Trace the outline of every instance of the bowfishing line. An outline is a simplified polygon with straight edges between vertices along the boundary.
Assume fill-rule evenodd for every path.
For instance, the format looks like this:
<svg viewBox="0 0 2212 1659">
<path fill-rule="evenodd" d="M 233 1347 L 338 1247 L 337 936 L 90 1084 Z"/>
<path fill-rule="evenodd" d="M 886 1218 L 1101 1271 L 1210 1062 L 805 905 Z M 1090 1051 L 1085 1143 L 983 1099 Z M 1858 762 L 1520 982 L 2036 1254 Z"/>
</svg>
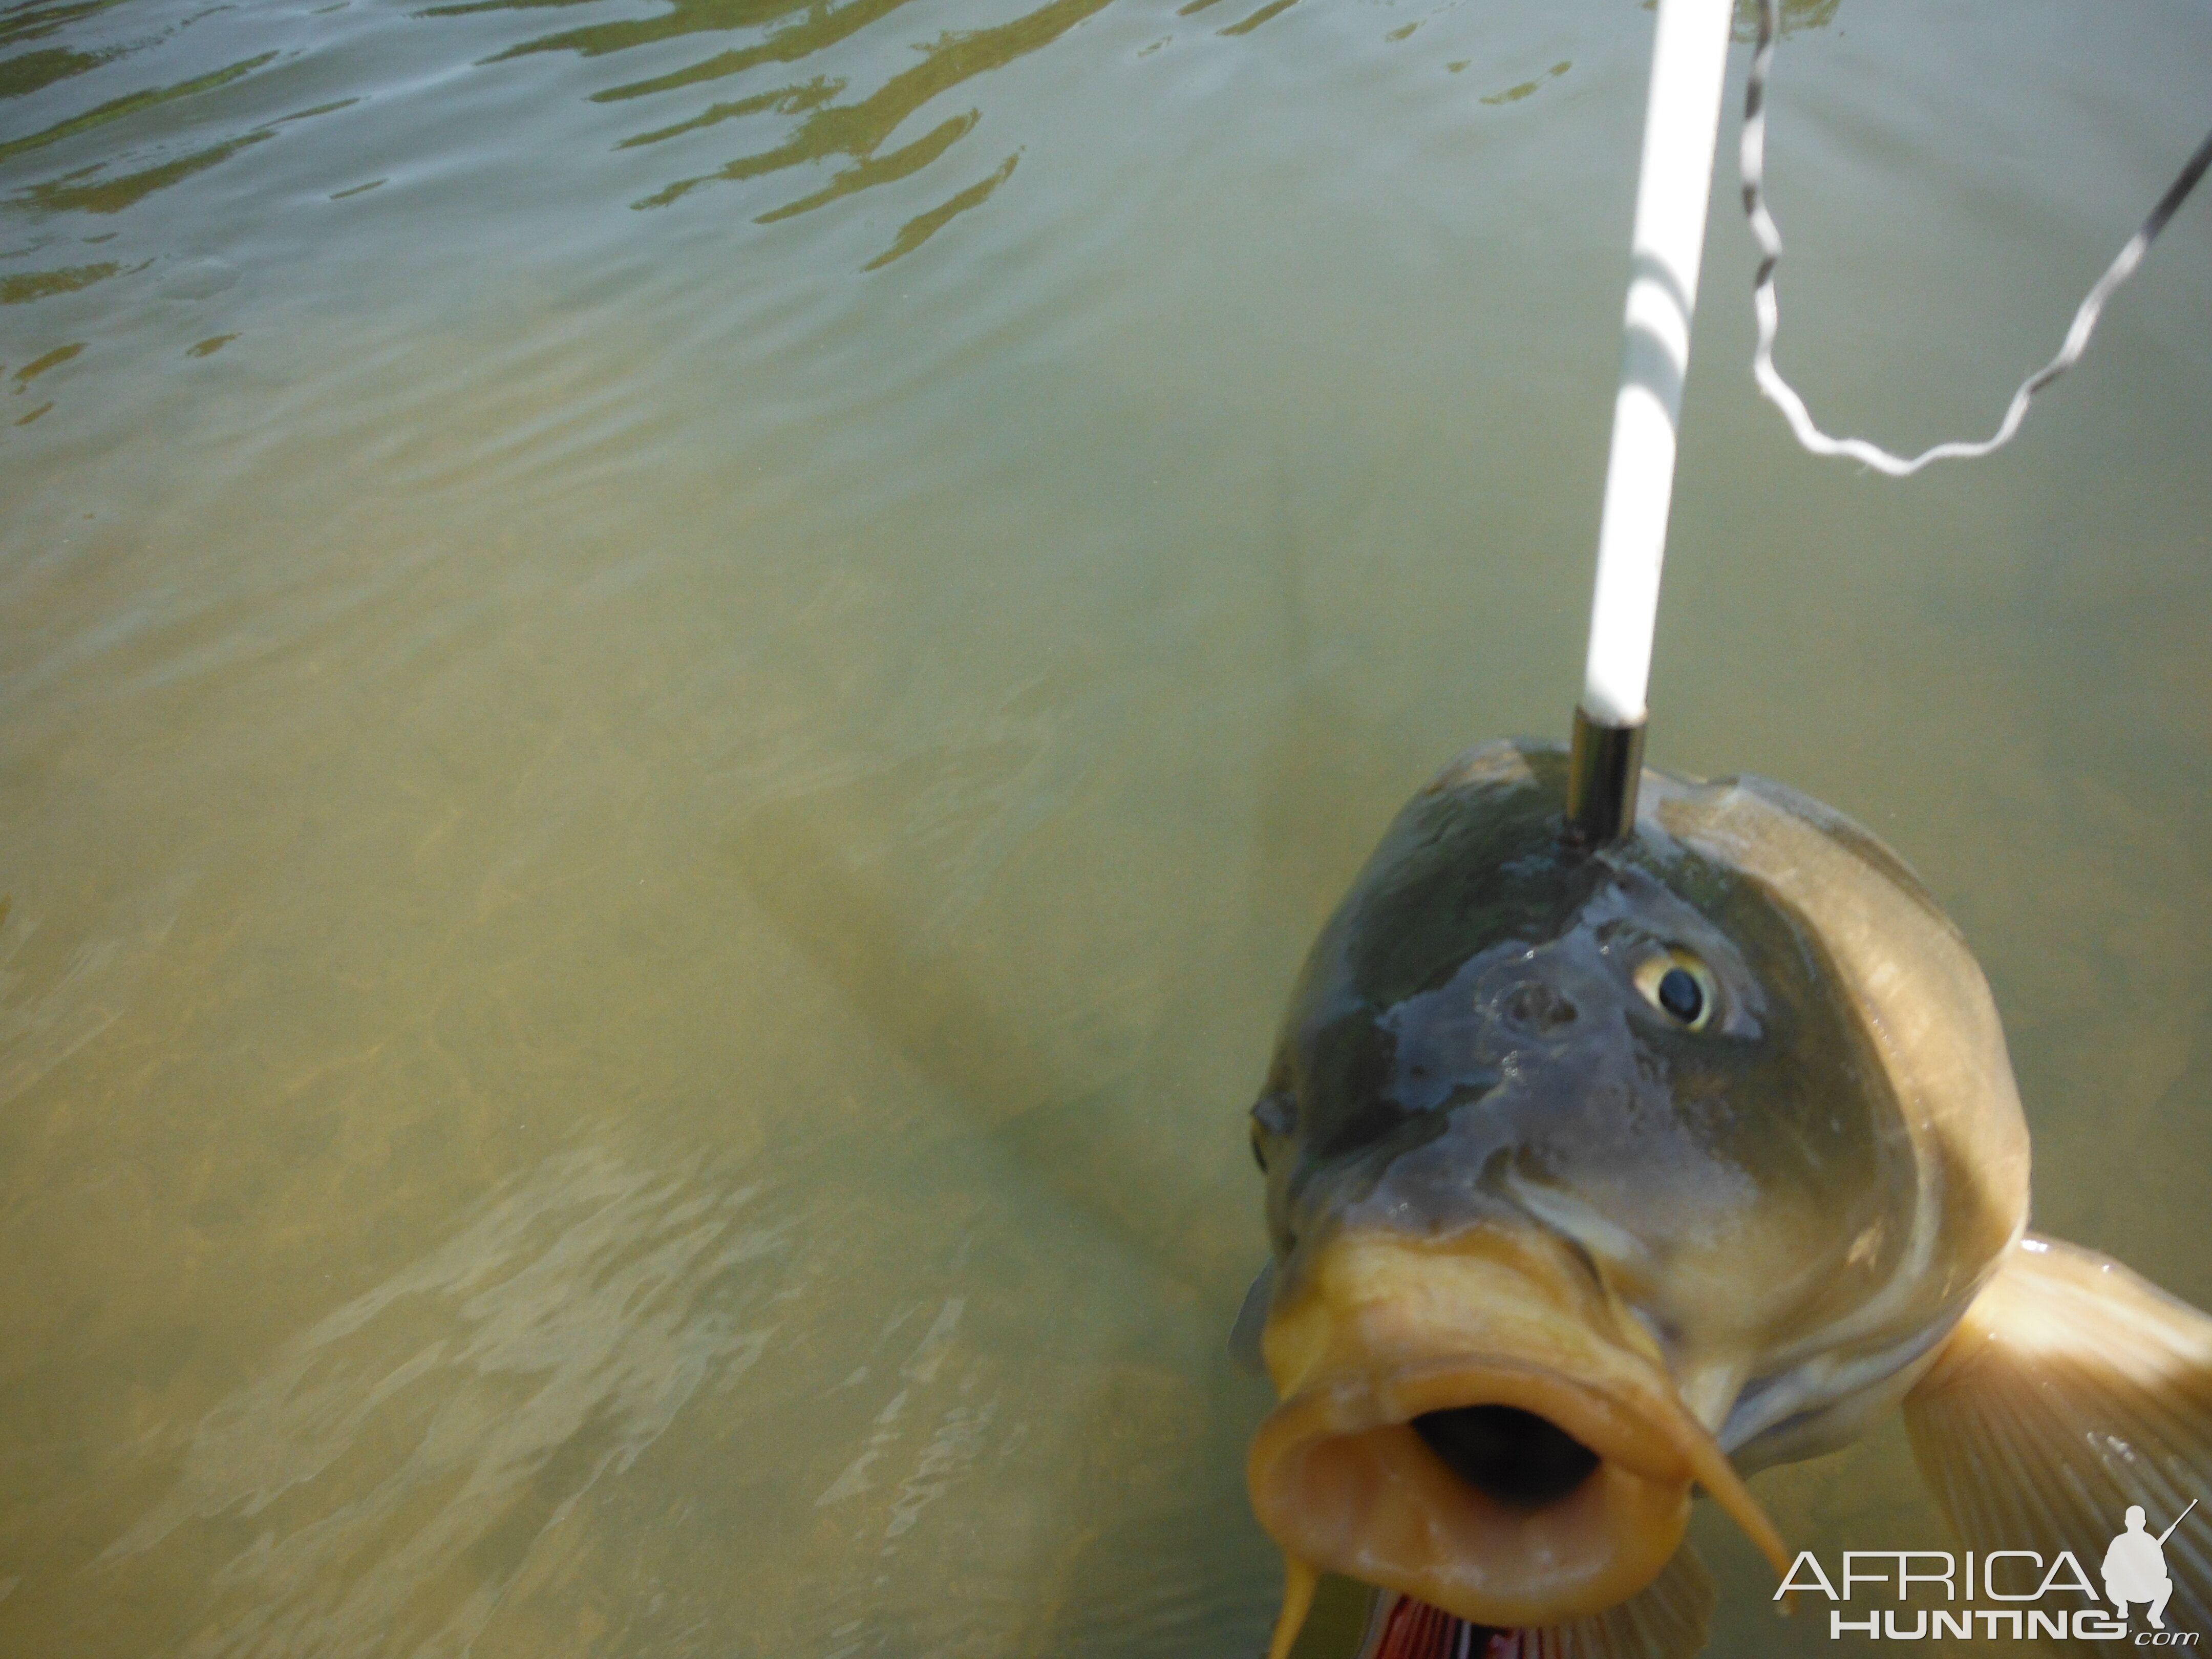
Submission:
<svg viewBox="0 0 2212 1659">
<path fill-rule="evenodd" d="M 1782 410 L 1800 444 L 1815 455 L 1849 456 L 1891 477 L 1906 477 L 1936 459 L 1979 458 L 2005 445 L 2019 430 L 2033 398 L 2080 359 L 2110 295 L 2136 271 L 2150 246 L 2212 163 L 2212 133 L 2206 137 L 2142 223 L 2084 298 L 2057 356 L 2019 386 L 1996 434 L 1985 441 L 1942 442 L 1907 460 L 1861 438 L 1834 438 L 1818 428 L 1800 395 L 1784 380 L 1772 361 L 1780 314 L 1774 279 L 1783 252 L 1782 238 L 1764 196 L 1764 150 L 1766 87 L 1778 28 L 1778 0 L 1759 0 L 1758 41 L 1747 78 L 1745 114 L 1741 139 L 1741 170 L 1747 222 L 1763 255 L 1754 279 L 1753 309 L 1758 330 L 1752 372 L 1762 394 Z"/>
</svg>

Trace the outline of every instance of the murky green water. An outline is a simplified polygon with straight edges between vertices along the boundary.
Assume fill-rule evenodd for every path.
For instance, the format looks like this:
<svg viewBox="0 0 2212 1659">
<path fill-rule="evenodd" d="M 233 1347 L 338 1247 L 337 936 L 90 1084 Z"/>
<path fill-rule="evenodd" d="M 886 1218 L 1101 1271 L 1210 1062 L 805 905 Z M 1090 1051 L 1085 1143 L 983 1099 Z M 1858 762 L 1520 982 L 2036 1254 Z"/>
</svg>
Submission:
<svg viewBox="0 0 2212 1659">
<path fill-rule="evenodd" d="M 1629 0 L 1553 4 L 1123 0 L 619 0 L 434 6 L 14 0 L 0 29 L 0 1652 L 112 1655 L 1244 1655 L 1273 1613 L 1278 1568 L 1242 1497 L 1242 1445 L 1265 1400 L 1220 1346 L 1261 1243 L 1242 1117 L 1310 933 L 1403 795 L 1467 741 L 1564 728 L 1578 676 L 1650 19 Z M 1692 771 L 1764 770 L 1823 796 L 1890 836 L 1963 922 L 1996 985 L 2038 1142 L 2038 1219 L 2212 1304 L 2202 1196 L 2212 1142 L 2212 211 L 2193 204 L 2014 450 L 1900 487 L 1799 456 L 1747 382 L 1749 246 L 1722 189 L 1712 240 L 1656 678 L 1656 758 Z M 1905 445 L 1982 432 L 2204 127 L 2212 35 L 2189 0 L 1828 1 L 1784 45 L 1773 138 L 1788 367 L 1832 422 Z M 1757 1483 L 1796 1544 L 1893 1549 L 1935 1536 L 1898 1435 Z M 1764 1569 L 1709 1516 L 1698 1526 L 1725 1586 L 1717 1652 L 1831 1652 L 1825 1631 L 1771 1620 Z"/>
</svg>

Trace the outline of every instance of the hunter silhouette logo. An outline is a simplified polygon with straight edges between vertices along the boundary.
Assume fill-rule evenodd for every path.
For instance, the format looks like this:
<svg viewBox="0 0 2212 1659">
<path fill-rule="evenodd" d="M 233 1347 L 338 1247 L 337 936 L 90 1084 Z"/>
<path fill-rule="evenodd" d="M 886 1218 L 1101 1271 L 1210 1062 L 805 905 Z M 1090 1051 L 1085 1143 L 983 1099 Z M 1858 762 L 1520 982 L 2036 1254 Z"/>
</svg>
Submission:
<svg viewBox="0 0 2212 1659">
<path fill-rule="evenodd" d="M 2147 1532 L 2145 1513 L 2142 1506 L 2130 1506 L 2124 1514 L 2126 1530 L 2112 1539 L 2103 1560 L 2102 1575 L 2108 1596 L 2123 1621 L 2128 1618 L 2131 1602 L 2147 1603 L 2148 1622 L 2154 1630 L 2165 1629 L 2162 1614 L 2173 1587 L 2166 1571 L 2162 1546 L 2197 1504 L 2194 1498 L 2172 1524 L 2155 1538 Z"/>
<path fill-rule="evenodd" d="M 1832 1577 L 1813 1551 L 1800 1552 L 1775 1596 L 1811 1594 L 1827 1599 L 1831 1641 L 1857 1634 L 1871 1640 L 1965 1639 L 2124 1644 L 2134 1648 L 2197 1648 L 2204 1638 L 2201 1629 L 2169 1629 L 2164 1613 L 2178 1590 L 2184 1626 L 2202 1617 L 2193 1552 L 2185 1553 L 2179 1582 L 2169 1575 L 2163 1547 L 2198 1504 L 2192 1498 L 2162 1534 L 2148 1531 L 2146 1510 L 2137 1504 L 2124 1510 L 2124 1529 L 2112 1539 L 2101 1557 L 2102 1595 L 2089 1572 L 2100 1559 L 2091 1549 L 2059 1551 L 2049 1559 L 2039 1550 L 2014 1547 L 1960 1554 L 1937 1550 L 1846 1550 Z M 2130 1635 L 2130 1611 L 2139 1607 L 2146 1613 L 2148 1626 Z"/>
</svg>

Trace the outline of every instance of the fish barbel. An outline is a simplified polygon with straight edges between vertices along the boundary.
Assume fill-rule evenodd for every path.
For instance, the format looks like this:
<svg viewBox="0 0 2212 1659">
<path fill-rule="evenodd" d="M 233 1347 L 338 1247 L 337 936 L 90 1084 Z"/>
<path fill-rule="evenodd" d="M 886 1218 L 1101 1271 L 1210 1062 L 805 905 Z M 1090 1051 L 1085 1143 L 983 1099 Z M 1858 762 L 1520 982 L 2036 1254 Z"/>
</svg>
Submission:
<svg viewBox="0 0 2212 1659">
<path fill-rule="evenodd" d="M 1684 1540 L 1692 1490 L 1703 1489 L 1785 1575 L 1792 1559 L 1742 1476 L 1840 1446 L 1900 1403 L 1937 1501 L 1972 1547 L 2102 1549 L 2125 1505 L 2212 1472 L 2212 1322 L 2093 1254 L 2027 1235 L 2030 1147 L 1994 1003 L 1964 940 L 1910 870 L 1865 830 L 1786 787 L 1748 777 L 1702 783 L 1646 770 L 1634 834 L 1593 849 L 1564 835 L 1565 754 L 1547 745 L 1502 741 L 1461 756 L 1403 810 L 1309 955 L 1251 1122 L 1273 1255 L 1237 1324 L 1279 1392 L 1248 1459 L 1252 1504 L 1289 1565 L 1271 1659 L 1285 1659 L 1323 1571 L 1385 1590 L 1367 1651 L 1462 1652 L 1466 1628 L 1518 1632 L 1528 1653 L 1678 1659 L 1702 1646 L 1713 1591 Z M 2212 1624 L 2212 1579 L 2198 1551 L 2176 1573 L 2176 1606 Z"/>
</svg>

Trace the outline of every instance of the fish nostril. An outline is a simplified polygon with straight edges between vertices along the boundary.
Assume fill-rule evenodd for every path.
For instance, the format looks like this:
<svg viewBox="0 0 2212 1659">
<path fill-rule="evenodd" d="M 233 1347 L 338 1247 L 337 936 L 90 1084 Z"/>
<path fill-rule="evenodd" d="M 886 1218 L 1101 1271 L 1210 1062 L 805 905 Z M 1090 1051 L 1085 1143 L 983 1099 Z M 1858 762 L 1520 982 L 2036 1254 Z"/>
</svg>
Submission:
<svg viewBox="0 0 2212 1659">
<path fill-rule="evenodd" d="M 1546 1032 L 1575 1021 L 1578 1012 L 1571 1001 L 1542 983 L 1522 984 L 1508 995 L 1501 1010 L 1508 1019 L 1523 1029 L 1537 1032 Z"/>
<path fill-rule="evenodd" d="M 1412 1426 L 1429 1449 L 1462 1481 L 1498 1502 L 1527 1510 L 1540 1509 L 1575 1492 L 1598 1466 L 1598 1455 L 1541 1416 L 1506 1405 L 1484 1405 L 1432 1412 L 1413 1419 Z"/>
</svg>

